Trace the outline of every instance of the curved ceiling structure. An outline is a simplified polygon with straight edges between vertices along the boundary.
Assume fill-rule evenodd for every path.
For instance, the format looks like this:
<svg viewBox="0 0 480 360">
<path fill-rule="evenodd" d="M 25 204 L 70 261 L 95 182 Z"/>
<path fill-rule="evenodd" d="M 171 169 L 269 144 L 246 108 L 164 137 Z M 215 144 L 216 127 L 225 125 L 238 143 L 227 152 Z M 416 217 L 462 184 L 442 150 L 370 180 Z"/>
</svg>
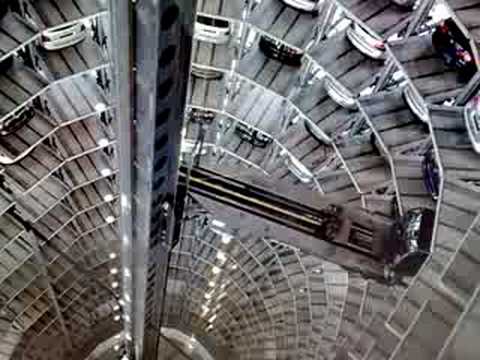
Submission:
<svg viewBox="0 0 480 360">
<path fill-rule="evenodd" d="M 195 194 L 188 197 L 181 234 L 170 254 L 162 325 L 178 330 L 203 346 L 214 359 L 371 359 L 375 360 L 430 359 L 473 359 L 480 351 L 473 338 L 478 332 L 479 266 L 480 155 L 475 150 L 466 126 L 480 83 L 480 74 L 465 80 L 436 53 L 431 34 L 441 18 L 453 18 L 470 41 L 471 55 L 479 70 L 480 4 L 477 0 L 417 1 L 413 7 L 403 7 L 386 0 L 197 0 L 197 14 L 229 22 L 228 41 L 216 44 L 195 39 L 192 56 L 192 72 L 182 147 L 183 165 L 194 164 L 308 205 L 315 202 L 321 207 L 332 204 L 359 208 L 385 222 L 418 207 L 434 209 L 433 251 L 417 274 L 394 286 L 365 277 L 333 261 L 344 253 L 314 247 L 311 237 L 242 211 L 236 211 Z M 123 311 L 119 221 L 122 198 L 119 188 L 117 101 L 112 90 L 112 38 L 107 0 L 13 0 L 0 22 L 0 284 L 0 359 L 122 359 L 124 347 L 132 338 L 121 332 L 121 323 L 131 321 Z M 302 56 L 296 67 L 265 56 L 258 44 L 266 38 Z M 71 46 L 52 51 L 47 49 L 48 35 L 74 24 L 83 38 Z M 199 354 L 162 339 L 166 360 L 198 358 Z M 425 157 L 432 156 L 438 167 L 438 195 L 425 186 Z M 288 3 L 315 3 L 319 13 L 300 12 Z"/>
</svg>

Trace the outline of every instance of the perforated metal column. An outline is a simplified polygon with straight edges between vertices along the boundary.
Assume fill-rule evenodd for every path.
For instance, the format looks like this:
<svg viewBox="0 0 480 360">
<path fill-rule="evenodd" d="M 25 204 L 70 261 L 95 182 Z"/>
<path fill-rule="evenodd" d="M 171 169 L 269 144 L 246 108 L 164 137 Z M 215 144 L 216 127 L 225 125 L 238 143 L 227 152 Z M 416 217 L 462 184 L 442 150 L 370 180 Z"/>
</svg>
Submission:
<svg viewBox="0 0 480 360">
<path fill-rule="evenodd" d="M 125 330 L 130 356 L 136 359 L 157 359 L 161 320 L 168 263 L 169 249 L 173 240 L 174 216 L 174 203 L 176 193 L 179 149 L 188 82 L 195 10 L 195 0 L 138 1 L 134 3 L 123 1 L 111 1 L 113 20 L 113 30 L 118 36 L 116 40 L 116 87 L 118 95 L 121 122 L 120 129 L 120 149 L 122 201 L 122 224 Z"/>
</svg>

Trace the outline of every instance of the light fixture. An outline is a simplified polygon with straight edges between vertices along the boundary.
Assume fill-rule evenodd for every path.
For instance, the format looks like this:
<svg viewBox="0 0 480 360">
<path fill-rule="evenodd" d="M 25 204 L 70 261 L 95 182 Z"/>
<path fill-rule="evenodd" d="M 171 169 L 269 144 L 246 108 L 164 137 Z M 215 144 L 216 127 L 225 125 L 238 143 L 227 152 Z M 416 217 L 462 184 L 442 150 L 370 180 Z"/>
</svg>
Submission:
<svg viewBox="0 0 480 360">
<path fill-rule="evenodd" d="M 119 299 L 121 300 L 118 300 L 118 304 L 121 306 L 124 306 L 125 305 L 125 301 L 123 299 Z"/>
<path fill-rule="evenodd" d="M 232 270 L 236 270 L 238 266 L 236 265 L 238 264 L 233 264 L 231 267 Z"/>
<path fill-rule="evenodd" d="M 215 266 L 212 268 L 212 270 L 213 274 L 217 275 L 218 274 L 222 271 L 221 270 L 219 267 Z"/>
<path fill-rule="evenodd" d="M 119 311 L 120 309 L 120 305 L 117 304 L 113 306 L 113 310 L 115 311 Z"/>
<path fill-rule="evenodd" d="M 226 296 L 227 294 L 225 291 L 223 292 L 218 296 L 218 300 L 220 300 Z"/>
<path fill-rule="evenodd" d="M 104 103 L 100 102 L 98 103 L 94 106 L 94 107 L 97 112 L 102 112 L 106 110 L 107 109 L 107 105 Z"/>
<path fill-rule="evenodd" d="M 204 312 L 208 312 L 210 310 L 208 306 L 206 305 L 202 305 L 202 309 Z"/>
<path fill-rule="evenodd" d="M 210 299 L 212 295 L 211 293 L 205 293 L 204 295 L 205 299 Z"/>
<path fill-rule="evenodd" d="M 114 195 L 112 194 L 106 194 L 104 197 L 104 201 L 106 202 L 110 202 L 114 200 Z"/>
<path fill-rule="evenodd" d="M 97 144 L 101 147 L 105 147 L 109 145 L 110 141 L 106 138 L 102 138 L 98 140 Z"/>
<path fill-rule="evenodd" d="M 114 351 L 119 351 L 120 347 L 120 345 L 116 344 L 114 347 Z"/>
<path fill-rule="evenodd" d="M 106 177 L 112 175 L 112 170 L 109 168 L 102 168 L 100 171 L 101 175 L 104 177 Z"/>
<path fill-rule="evenodd" d="M 118 288 L 119 284 L 117 281 L 115 281 L 111 283 L 111 287 L 114 289 Z"/>
<path fill-rule="evenodd" d="M 118 274 L 118 269 L 114 267 L 115 268 L 111 268 L 110 270 L 110 274 L 114 275 Z"/>
<path fill-rule="evenodd" d="M 109 254 L 109 257 L 111 260 L 116 259 L 117 256 L 116 253 L 112 252 Z"/>
<path fill-rule="evenodd" d="M 215 282 L 213 281 L 209 281 L 208 285 L 210 286 L 208 287 L 214 287 L 215 286 Z"/>
<path fill-rule="evenodd" d="M 219 220 L 215 219 L 214 218 L 211 222 L 211 225 L 216 227 L 223 228 L 227 225 L 223 222 Z"/>
<path fill-rule="evenodd" d="M 216 319 L 217 315 L 215 314 L 209 318 L 208 321 L 210 323 L 214 321 Z"/>
<path fill-rule="evenodd" d="M 113 320 L 117 322 L 120 321 L 121 317 L 121 316 L 117 314 L 117 315 L 114 316 Z"/>
<path fill-rule="evenodd" d="M 211 324 L 206 328 L 207 330 L 208 331 L 209 331 L 213 329 L 213 325 Z"/>
<path fill-rule="evenodd" d="M 115 217 L 111 215 L 110 215 L 106 217 L 105 220 L 106 222 L 110 224 L 114 222 L 115 221 Z"/>
<path fill-rule="evenodd" d="M 130 303 L 131 302 L 131 298 L 129 294 L 125 294 L 124 297 L 125 301 L 128 303 Z"/>
<path fill-rule="evenodd" d="M 230 243 L 232 238 L 232 235 L 225 233 L 223 233 L 221 239 L 222 243 L 226 245 Z"/>
<path fill-rule="evenodd" d="M 225 262 L 227 258 L 226 257 L 225 253 L 221 251 L 218 251 L 217 256 L 216 256 L 219 261 L 223 263 L 224 262 Z"/>
</svg>

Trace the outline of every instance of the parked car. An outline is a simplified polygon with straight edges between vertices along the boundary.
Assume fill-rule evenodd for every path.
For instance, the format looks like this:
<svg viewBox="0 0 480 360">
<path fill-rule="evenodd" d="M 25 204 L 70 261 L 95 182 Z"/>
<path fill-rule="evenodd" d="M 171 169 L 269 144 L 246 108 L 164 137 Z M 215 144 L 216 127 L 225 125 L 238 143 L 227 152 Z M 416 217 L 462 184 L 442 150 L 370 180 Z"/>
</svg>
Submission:
<svg viewBox="0 0 480 360">
<path fill-rule="evenodd" d="M 319 142 L 323 144 L 330 144 L 332 141 L 328 135 L 320 128 L 314 123 L 311 121 L 305 119 L 304 122 L 305 127 L 307 131 L 314 138 Z"/>
<path fill-rule="evenodd" d="M 318 1 L 314 0 L 282 0 L 282 2 L 289 6 L 301 11 L 312 13 L 314 15 L 318 15 L 320 4 Z"/>
<path fill-rule="evenodd" d="M 480 109 L 479 98 L 475 98 L 474 104 L 470 104 L 464 107 L 464 116 L 465 126 L 467 130 L 469 137 L 471 143 L 473 148 L 476 153 L 480 154 Z"/>
<path fill-rule="evenodd" d="M 284 162 L 290 172 L 297 177 L 299 181 L 306 184 L 312 182 L 313 178 L 313 175 L 308 168 L 295 157 L 285 152 L 283 149 L 280 155 L 285 157 Z"/>
<path fill-rule="evenodd" d="M 244 141 L 245 141 L 256 147 L 266 148 L 274 140 L 267 134 L 259 131 L 251 126 L 238 122 L 235 126 L 234 131 L 237 136 Z"/>
<path fill-rule="evenodd" d="M 71 23 L 44 30 L 41 34 L 41 46 L 46 50 L 52 51 L 53 50 L 60 50 L 77 44 L 84 40 L 87 36 L 87 29 L 85 25 L 80 21 L 75 22 Z"/>
<path fill-rule="evenodd" d="M 424 182 L 425 187 L 431 195 L 434 200 L 437 200 L 439 192 L 439 185 L 440 181 L 438 163 L 437 165 L 434 152 L 432 147 L 425 153 L 422 165 L 422 170 Z"/>
<path fill-rule="evenodd" d="M 424 123 L 428 123 L 429 117 L 429 111 L 427 106 L 425 102 L 422 97 L 418 95 L 416 91 L 408 84 L 403 91 L 403 96 L 405 101 L 412 112 Z"/>
<path fill-rule="evenodd" d="M 324 82 L 324 87 L 327 93 L 331 99 L 339 105 L 347 109 L 351 109 L 352 110 L 357 108 L 356 102 L 354 97 L 351 92 L 335 80 L 329 77 L 325 77 Z"/>
<path fill-rule="evenodd" d="M 10 115 L 2 120 L 0 123 L 0 136 L 5 136 L 11 134 L 15 132 L 22 127 L 27 123 L 34 117 L 35 113 L 34 109 L 30 106 L 24 106 L 14 111 L 11 115 Z"/>
<path fill-rule="evenodd" d="M 208 125 L 212 123 L 216 115 L 216 113 L 212 111 L 204 109 L 198 108 L 191 108 L 190 115 L 190 120 L 194 123 L 199 123 L 206 124 Z"/>
<path fill-rule="evenodd" d="M 206 79 L 207 80 L 217 80 L 222 79 L 223 75 L 223 72 L 219 70 L 209 68 L 197 65 L 192 63 L 191 70 L 192 75 L 198 78 Z"/>
<path fill-rule="evenodd" d="M 383 40 L 377 36 L 371 33 L 366 29 L 359 24 L 354 21 L 346 31 L 346 37 L 355 48 L 366 56 L 375 59 L 384 59 L 385 55 L 385 44 Z"/>
<path fill-rule="evenodd" d="M 450 18 L 441 22 L 436 27 L 432 35 L 432 40 L 433 46 L 438 55 L 442 58 L 445 64 L 449 67 L 457 70 L 461 81 L 468 82 L 477 70 L 477 66 L 475 62 L 469 38 L 463 32 L 452 18 Z"/>
<path fill-rule="evenodd" d="M 265 35 L 261 35 L 259 42 L 259 47 L 262 52 L 268 57 L 277 60 L 286 65 L 298 67 L 302 66 L 303 51 L 297 50 L 270 37 Z"/>
<path fill-rule="evenodd" d="M 401 217 L 396 220 L 386 235 L 384 245 L 384 256 L 385 262 L 389 270 L 396 276 L 414 276 L 418 271 L 432 250 L 432 238 L 435 212 L 426 208 L 415 208 L 408 211 Z"/>
<path fill-rule="evenodd" d="M 393 3 L 399 6 L 404 8 L 411 9 L 413 8 L 417 1 L 418 0 L 392 0 Z"/>
<path fill-rule="evenodd" d="M 201 41 L 217 44 L 223 44 L 227 43 L 230 37 L 231 30 L 230 29 L 230 23 L 226 20 L 207 16 L 203 15 L 197 15 L 196 23 L 195 27 L 194 38 Z"/>
</svg>

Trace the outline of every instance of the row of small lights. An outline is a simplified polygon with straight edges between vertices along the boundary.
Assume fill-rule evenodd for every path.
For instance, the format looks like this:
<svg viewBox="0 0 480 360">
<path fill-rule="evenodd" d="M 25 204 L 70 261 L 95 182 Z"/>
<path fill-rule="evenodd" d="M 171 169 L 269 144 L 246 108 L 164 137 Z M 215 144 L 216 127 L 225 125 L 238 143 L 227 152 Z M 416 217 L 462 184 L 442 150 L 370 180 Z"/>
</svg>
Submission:
<svg viewBox="0 0 480 360">
<path fill-rule="evenodd" d="M 228 259 L 224 251 L 219 250 L 216 255 L 216 259 L 220 262 L 220 266 L 214 265 L 211 270 L 212 270 L 213 278 L 208 282 L 208 286 L 212 289 L 204 294 L 204 297 L 206 301 L 202 306 L 202 317 L 206 317 L 211 310 L 209 305 L 212 300 L 213 293 L 217 290 L 215 288 L 217 284 L 215 278 L 222 272 L 221 266 L 223 266 Z M 231 242 L 233 236 L 227 233 L 223 230 L 227 224 L 215 219 L 214 218 L 211 223 L 212 231 L 221 236 L 221 240 L 222 244 L 227 245 Z M 213 329 L 213 322 L 216 320 L 217 316 L 216 312 L 221 308 L 221 304 L 218 303 L 213 310 L 214 313 L 207 320 L 209 324 L 206 330 L 209 331 Z M 226 291 L 222 291 L 218 296 L 216 300 L 217 302 L 224 298 L 227 294 Z M 236 270 L 238 266 L 234 262 L 229 269 Z M 227 284 L 223 283 L 220 287 L 221 290 L 224 290 Z"/>
</svg>

